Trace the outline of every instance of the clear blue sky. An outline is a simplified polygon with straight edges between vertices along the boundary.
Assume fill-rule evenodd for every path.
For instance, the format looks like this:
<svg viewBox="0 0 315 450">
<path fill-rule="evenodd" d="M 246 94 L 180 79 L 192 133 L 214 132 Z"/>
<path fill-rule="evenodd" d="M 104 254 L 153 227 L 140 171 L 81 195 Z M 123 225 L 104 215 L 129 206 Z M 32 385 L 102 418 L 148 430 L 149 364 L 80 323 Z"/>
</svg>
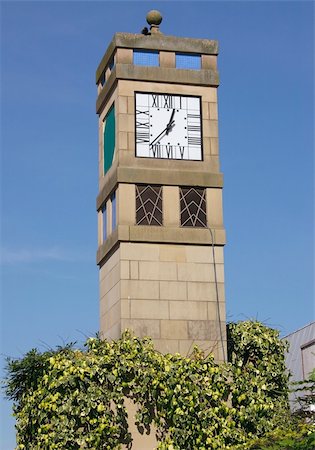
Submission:
<svg viewBox="0 0 315 450">
<path fill-rule="evenodd" d="M 228 320 L 256 318 L 280 329 L 282 336 L 314 320 L 314 288 L 313 284 L 314 224 L 313 219 L 314 197 L 313 133 L 314 111 L 314 6 L 312 2 L 224 2 L 106 2 L 45 2 L 1 2 L 1 78 L 2 96 L 1 139 L 2 164 L 1 177 L 2 200 L 1 211 L 2 225 L 1 248 L 2 257 L 1 324 L 2 354 L 18 357 L 35 346 L 42 350 L 71 341 L 81 341 L 98 330 L 98 271 L 95 261 L 97 234 L 95 203 L 97 192 L 97 117 L 95 113 L 96 88 L 94 82 L 95 70 L 113 34 L 118 31 L 139 32 L 145 24 L 147 10 L 159 9 L 164 17 L 161 29 L 166 34 L 220 40 L 219 66 L 221 83 L 219 90 L 219 121 L 221 162 L 225 180 L 224 211 L 228 242 L 225 253 L 226 293 Z M 3 406 L 1 449 L 10 450 L 15 446 L 14 421 L 10 417 L 10 405 L 7 401 Z"/>
</svg>

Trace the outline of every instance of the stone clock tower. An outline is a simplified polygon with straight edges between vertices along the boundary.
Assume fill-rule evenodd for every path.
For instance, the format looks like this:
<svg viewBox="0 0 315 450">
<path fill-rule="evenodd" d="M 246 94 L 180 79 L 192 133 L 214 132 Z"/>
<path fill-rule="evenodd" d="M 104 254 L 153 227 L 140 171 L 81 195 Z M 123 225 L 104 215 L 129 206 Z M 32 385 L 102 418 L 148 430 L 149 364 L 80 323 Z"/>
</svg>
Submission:
<svg viewBox="0 0 315 450">
<path fill-rule="evenodd" d="M 226 239 L 222 215 L 222 193 L 223 179 L 219 164 L 218 139 L 217 91 L 219 81 L 217 67 L 218 43 L 212 40 L 184 38 L 163 35 L 159 28 L 162 19 L 158 11 L 152 11 L 146 16 L 151 30 L 145 28 L 141 34 L 116 33 L 96 71 L 98 94 L 96 108 L 99 119 L 99 193 L 97 197 L 98 223 L 98 242 L 97 261 L 100 277 L 100 330 L 103 337 L 117 339 L 125 328 L 132 329 L 137 336 L 151 336 L 157 349 L 163 352 L 188 354 L 195 344 L 208 351 L 213 351 L 219 361 L 226 357 L 224 274 L 223 247 Z"/>
</svg>

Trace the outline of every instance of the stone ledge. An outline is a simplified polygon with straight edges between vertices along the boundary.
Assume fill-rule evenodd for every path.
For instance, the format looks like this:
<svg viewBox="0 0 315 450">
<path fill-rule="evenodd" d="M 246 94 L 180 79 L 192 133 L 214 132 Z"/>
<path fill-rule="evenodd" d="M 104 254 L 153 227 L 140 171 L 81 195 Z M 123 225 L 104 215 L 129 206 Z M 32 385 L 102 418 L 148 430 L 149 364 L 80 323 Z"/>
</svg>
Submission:
<svg viewBox="0 0 315 450">
<path fill-rule="evenodd" d="M 164 67 L 156 67 L 138 66 L 131 64 L 116 64 L 111 73 L 109 78 L 98 96 L 96 103 L 96 112 L 100 114 L 104 103 L 112 90 L 114 83 L 120 79 L 127 80 L 157 82 L 189 85 L 208 86 L 217 87 L 219 84 L 219 76 L 217 71 L 212 69 L 189 70 Z"/>
<path fill-rule="evenodd" d="M 189 244 L 187 245 L 212 245 L 210 233 L 207 228 L 192 228 L 170 227 L 147 226 L 135 225 L 131 226 L 125 225 L 119 225 L 116 229 L 108 238 L 105 243 L 98 247 L 96 259 L 98 265 L 102 265 L 104 261 L 119 244 L 119 242 L 131 242 L 154 243 Z M 225 229 L 221 228 L 213 228 L 214 241 L 214 245 L 222 246 L 225 245 L 226 241 Z"/>
</svg>

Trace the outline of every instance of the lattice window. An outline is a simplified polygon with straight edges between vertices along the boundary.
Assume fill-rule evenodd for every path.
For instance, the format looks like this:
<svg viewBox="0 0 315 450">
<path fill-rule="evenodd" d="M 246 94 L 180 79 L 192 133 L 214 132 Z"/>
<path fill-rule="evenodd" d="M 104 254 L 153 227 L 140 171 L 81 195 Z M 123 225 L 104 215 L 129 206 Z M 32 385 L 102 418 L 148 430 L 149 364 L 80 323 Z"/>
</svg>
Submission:
<svg viewBox="0 0 315 450">
<path fill-rule="evenodd" d="M 180 188 L 180 200 L 181 222 L 181 226 L 186 227 L 207 227 L 206 208 L 206 200 L 205 196 L 206 192 L 205 189 L 197 188 Z"/>
<path fill-rule="evenodd" d="M 137 225 L 155 225 L 162 226 L 163 222 L 162 205 L 162 186 L 146 185 L 136 185 L 136 221 Z"/>
</svg>

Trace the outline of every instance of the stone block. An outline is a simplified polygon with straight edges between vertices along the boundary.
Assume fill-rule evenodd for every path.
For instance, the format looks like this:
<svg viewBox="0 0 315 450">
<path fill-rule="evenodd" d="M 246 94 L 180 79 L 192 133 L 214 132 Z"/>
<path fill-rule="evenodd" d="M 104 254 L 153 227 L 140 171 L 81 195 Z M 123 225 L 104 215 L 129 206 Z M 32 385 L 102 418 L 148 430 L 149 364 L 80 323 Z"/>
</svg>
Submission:
<svg viewBox="0 0 315 450">
<path fill-rule="evenodd" d="M 188 263 L 212 263 L 213 261 L 213 257 L 212 246 L 207 245 L 209 246 L 187 246 L 186 249 L 186 258 Z M 207 234 L 210 234 L 209 230 Z"/>
<path fill-rule="evenodd" d="M 180 226 L 180 211 L 179 192 L 179 188 L 176 186 L 163 186 L 163 226 Z"/>
<path fill-rule="evenodd" d="M 197 282 L 188 282 L 187 284 L 188 300 L 199 301 L 206 301 L 215 302 L 216 300 L 216 288 L 215 283 Z"/>
<path fill-rule="evenodd" d="M 217 68 L 217 56 L 215 55 L 203 55 L 205 54 L 201 55 L 201 63 L 202 69 L 209 69 L 216 70 Z"/>
<path fill-rule="evenodd" d="M 119 264 L 120 258 L 120 249 L 118 248 L 110 257 L 100 268 L 99 273 L 100 277 L 100 281 L 105 278 L 105 277 L 115 266 L 115 265 Z"/>
<path fill-rule="evenodd" d="M 220 315 L 220 319 L 221 323 L 226 321 L 226 317 L 225 304 L 224 300 L 220 300 L 222 301 L 219 301 L 219 307 L 217 301 L 214 301 L 208 302 L 207 309 L 208 307 L 208 319 L 211 320 L 219 320 L 218 309 L 219 309 Z"/>
<path fill-rule="evenodd" d="M 121 64 L 132 64 L 133 62 L 133 53 L 132 49 L 123 48 L 119 48 L 119 46 L 116 50 L 116 63 Z"/>
<path fill-rule="evenodd" d="M 218 136 L 218 121 L 216 120 L 203 120 L 203 136 L 206 137 L 213 138 L 217 138 Z"/>
<path fill-rule="evenodd" d="M 186 260 L 186 250 L 185 246 L 179 245 L 174 246 L 165 244 L 161 244 L 160 247 L 160 252 L 159 257 L 160 261 L 168 261 L 181 262 L 185 262 Z"/>
<path fill-rule="evenodd" d="M 205 119 L 210 119 L 209 110 L 208 105 L 210 104 L 207 102 L 202 102 L 202 118 Z"/>
<path fill-rule="evenodd" d="M 205 264 L 191 263 L 178 263 L 178 281 L 189 281 L 210 282 L 214 282 L 214 276 L 213 265 L 204 263 Z"/>
<path fill-rule="evenodd" d="M 102 314 L 108 311 L 115 303 L 119 301 L 120 297 L 120 283 L 122 282 L 119 282 L 110 290 L 105 294 L 102 295 L 102 290 L 100 293 L 100 300 L 101 314 Z"/>
<path fill-rule="evenodd" d="M 121 259 L 133 260 L 146 261 L 159 261 L 159 244 L 133 243 L 121 243 L 120 249 L 121 255 Z"/>
<path fill-rule="evenodd" d="M 177 270 L 175 262 L 161 262 L 139 261 L 139 279 L 144 280 L 177 280 Z"/>
<path fill-rule="evenodd" d="M 209 137 L 204 137 L 203 140 L 203 151 L 204 155 L 209 156 L 211 155 L 211 138 Z"/>
<path fill-rule="evenodd" d="M 128 114 L 130 114 L 134 115 L 135 113 L 135 101 L 133 96 L 128 96 L 127 98 Z"/>
<path fill-rule="evenodd" d="M 211 137 L 210 139 L 210 143 L 211 155 L 218 155 L 219 153 L 218 138 L 215 138 Z"/>
<path fill-rule="evenodd" d="M 128 151 L 131 152 L 131 160 L 134 164 L 134 160 L 135 144 L 135 133 L 133 132 L 128 132 Z"/>
<path fill-rule="evenodd" d="M 160 320 L 144 319 L 123 319 L 122 322 L 122 330 L 128 329 L 133 331 L 135 335 L 142 338 L 145 337 L 150 337 L 153 339 L 160 339 Z"/>
<path fill-rule="evenodd" d="M 100 285 L 100 290 L 101 296 L 106 295 L 120 280 L 120 268 L 118 263 L 105 277 L 101 282 Z"/>
<path fill-rule="evenodd" d="M 203 320 L 207 319 L 207 302 L 179 301 L 169 301 L 170 313 L 170 319 L 187 320 Z"/>
<path fill-rule="evenodd" d="M 223 227 L 223 218 L 222 195 L 222 189 L 218 188 L 207 188 L 206 191 L 207 218 L 209 228 L 210 227 Z"/>
<path fill-rule="evenodd" d="M 129 319 L 130 317 L 130 310 L 131 300 L 129 299 L 122 299 L 120 300 L 121 308 L 121 318 L 124 319 Z"/>
<path fill-rule="evenodd" d="M 210 320 L 189 320 L 188 323 L 188 338 L 198 340 L 210 340 L 220 344 L 221 340 L 221 331 L 223 340 L 226 340 L 225 322 L 221 322 L 221 330 L 220 332 L 219 322 Z"/>
<path fill-rule="evenodd" d="M 121 326 L 120 322 L 117 322 L 115 325 L 105 332 L 102 332 L 101 330 L 101 338 L 105 339 L 114 340 L 120 339 L 121 335 Z"/>
<path fill-rule="evenodd" d="M 121 307 L 120 302 L 117 302 L 117 303 L 113 305 L 113 307 L 104 315 L 108 317 L 109 324 L 109 328 L 113 327 L 117 322 L 120 322 L 121 318 Z"/>
<path fill-rule="evenodd" d="M 210 119 L 213 120 L 218 120 L 218 107 L 217 103 L 213 102 L 212 102 L 210 103 L 209 104 L 209 111 Z"/>
<path fill-rule="evenodd" d="M 159 59 L 160 67 L 166 67 L 175 68 L 175 52 L 170 52 L 160 51 L 159 54 Z"/>
<path fill-rule="evenodd" d="M 127 150 L 128 148 L 128 133 L 126 132 L 119 132 L 118 135 L 118 148 L 120 149 Z"/>
<path fill-rule="evenodd" d="M 184 281 L 180 282 L 176 281 L 160 281 L 160 299 L 167 300 L 186 300 L 187 298 L 187 289 L 186 282 Z"/>
<path fill-rule="evenodd" d="M 131 319 L 169 319 L 169 310 L 167 301 L 153 300 L 131 300 Z"/>
<path fill-rule="evenodd" d="M 218 120 L 211 120 L 209 121 L 210 127 L 210 137 L 218 137 Z"/>
<path fill-rule="evenodd" d="M 125 404 L 128 416 L 128 430 L 132 436 L 132 445 L 135 450 L 149 450 L 157 448 L 158 444 L 156 437 L 156 428 L 151 424 L 151 432 L 148 436 L 146 433 L 140 434 L 136 425 L 135 426 L 136 420 L 136 414 L 138 409 L 138 405 L 134 404 L 130 399 L 124 397 L 124 404 Z M 121 447 L 122 450 L 126 450 L 129 448 L 126 444 Z"/>
<path fill-rule="evenodd" d="M 163 354 L 171 353 L 172 354 L 179 353 L 179 341 L 175 339 L 169 340 L 171 339 L 158 339 L 154 341 L 154 345 L 155 349 Z"/>
<path fill-rule="evenodd" d="M 126 114 L 128 113 L 127 102 L 128 97 L 126 96 L 119 96 L 115 104 L 115 106 L 117 109 L 117 113 L 120 114 Z"/>
<path fill-rule="evenodd" d="M 120 275 L 121 279 L 130 279 L 130 267 L 129 262 L 124 260 L 120 262 Z"/>
<path fill-rule="evenodd" d="M 121 280 L 121 298 L 140 299 L 144 299 L 151 300 L 159 298 L 159 281 L 137 280 Z"/>
<path fill-rule="evenodd" d="M 164 339 L 187 339 L 188 337 L 187 321 L 177 320 L 161 320 L 161 338 Z"/>
<path fill-rule="evenodd" d="M 119 184 L 117 195 L 118 217 L 118 224 L 135 224 L 136 213 L 135 208 L 136 201 L 135 188 L 135 184 Z"/>
<path fill-rule="evenodd" d="M 118 120 L 118 124 L 117 126 L 120 131 L 130 132 L 134 132 L 134 119 L 133 115 L 129 114 L 118 114 L 117 116 Z"/>
<path fill-rule="evenodd" d="M 130 261 L 130 278 L 133 279 L 139 279 L 139 265 L 138 261 Z"/>
<path fill-rule="evenodd" d="M 198 340 L 210 340 L 212 337 L 212 330 L 213 324 L 217 323 L 213 321 L 203 320 L 191 320 L 189 321 L 188 322 L 188 337 L 189 339 Z"/>
</svg>

